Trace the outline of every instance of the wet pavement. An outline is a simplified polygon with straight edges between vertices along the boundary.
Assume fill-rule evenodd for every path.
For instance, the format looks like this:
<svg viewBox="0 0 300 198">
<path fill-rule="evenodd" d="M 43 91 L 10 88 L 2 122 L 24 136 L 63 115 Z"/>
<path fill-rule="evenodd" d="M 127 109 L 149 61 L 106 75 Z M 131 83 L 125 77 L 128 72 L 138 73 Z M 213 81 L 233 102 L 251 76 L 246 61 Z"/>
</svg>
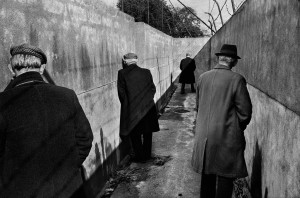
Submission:
<svg viewBox="0 0 300 198">
<path fill-rule="evenodd" d="M 187 94 L 181 95 L 179 86 L 177 83 L 177 89 L 159 120 L 161 131 L 153 134 L 153 144 L 152 153 L 155 158 L 145 163 L 132 163 L 121 171 L 118 171 L 119 181 L 118 185 L 110 197 L 115 198 L 170 198 L 181 197 L 190 198 L 199 197 L 200 183 L 200 176 L 192 170 L 190 163 L 193 146 L 193 142 L 195 121 L 195 93 L 191 93 L 189 87 L 185 89 Z"/>
</svg>

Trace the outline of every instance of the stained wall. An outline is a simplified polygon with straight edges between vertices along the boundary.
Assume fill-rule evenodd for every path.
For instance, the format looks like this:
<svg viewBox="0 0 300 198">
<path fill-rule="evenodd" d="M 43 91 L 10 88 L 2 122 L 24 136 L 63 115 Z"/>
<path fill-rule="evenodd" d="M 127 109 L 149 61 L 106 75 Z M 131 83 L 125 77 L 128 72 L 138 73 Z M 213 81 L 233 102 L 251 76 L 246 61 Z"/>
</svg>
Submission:
<svg viewBox="0 0 300 198">
<path fill-rule="evenodd" d="M 147 68 L 151 71 L 157 92 L 155 96 L 155 100 L 159 109 L 172 83 L 178 77 L 179 59 L 187 50 L 194 54 L 198 52 L 207 38 L 187 39 L 175 39 L 143 23 L 135 23 L 133 18 L 109 6 L 104 1 L 90 0 L 13 0 L 9 1 L 0 1 L 0 27 L 0 71 L 2 75 L 0 79 L 0 90 L 4 89 L 11 77 L 6 66 L 9 62 L 9 47 L 26 42 L 40 47 L 47 54 L 48 60 L 44 77 L 49 83 L 74 89 L 92 127 L 94 139 L 91 151 L 84 163 L 83 168 L 84 178 L 89 182 L 88 187 L 92 197 L 98 193 L 106 181 L 107 177 L 118 165 L 126 153 L 120 146 L 119 127 L 120 105 L 117 94 L 117 73 L 121 66 L 121 58 L 125 53 L 134 52 L 138 54 L 139 58 L 138 64 L 142 67 Z M 194 43 L 189 46 L 185 43 Z M 180 46 L 181 42 L 185 47 Z"/>
<path fill-rule="evenodd" d="M 278 0 L 247 0 L 229 21 L 208 41 L 200 52 L 196 55 L 197 71 L 198 76 L 205 71 L 212 69 L 217 62 L 215 53 L 219 51 L 223 43 L 236 44 L 238 48 L 238 55 L 242 58 L 233 70 L 244 75 L 248 83 L 248 87 L 253 105 L 253 118 L 245 132 L 245 135 L 247 144 L 245 154 L 249 175 L 248 180 L 254 197 L 300 197 L 300 183 L 299 179 L 300 165 L 300 119 L 300 66 L 300 0 L 294 0 L 284 1 Z"/>
</svg>

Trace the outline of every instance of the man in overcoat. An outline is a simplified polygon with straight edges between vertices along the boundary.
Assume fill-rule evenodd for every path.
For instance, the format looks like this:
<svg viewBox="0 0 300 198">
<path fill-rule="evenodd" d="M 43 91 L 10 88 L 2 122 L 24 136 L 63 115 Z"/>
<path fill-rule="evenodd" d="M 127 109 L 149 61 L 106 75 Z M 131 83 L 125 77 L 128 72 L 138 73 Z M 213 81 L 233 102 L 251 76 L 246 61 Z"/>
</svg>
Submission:
<svg viewBox="0 0 300 198">
<path fill-rule="evenodd" d="M 185 84 L 191 84 L 191 92 L 195 92 L 194 83 L 195 83 L 195 79 L 194 72 L 196 68 L 195 61 L 195 60 L 191 58 L 189 53 L 187 53 L 186 56 L 186 58 L 182 59 L 180 63 L 180 69 L 182 70 L 179 79 L 179 83 L 181 83 L 181 94 L 184 94 L 185 92 Z"/>
<path fill-rule="evenodd" d="M 43 51 L 37 47 L 26 44 L 24 44 L 10 48 L 11 57 L 9 68 L 12 73 L 15 77 L 11 82 L 4 92 L 0 93 L 0 197 L 7 198 L 54 198 L 63 198 L 70 197 L 82 183 L 82 179 L 80 168 L 82 164 L 88 155 L 92 144 L 93 136 L 89 122 L 86 117 L 74 91 L 66 88 L 49 84 L 44 81 L 41 75 L 44 71 L 47 58 Z"/>
<path fill-rule="evenodd" d="M 121 105 L 120 130 L 120 137 L 123 138 L 129 137 L 130 138 L 135 156 L 133 161 L 140 162 L 147 160 L 151 158 L 152 140 L 152 132 L 159 131 L 158 117 L 156 107 L 153 99 L 156 91 L 155 85 L 154 85 L 151 73 L 148 69 L 140 68 L 137 64 L 138 58 L 136 54 L 132 53 L 124 54 L 122 61 L 123 69 L 119 70 L 118 75 L 118 81 L 117 85 L 119 98 Z"/>
<path fill-rule="evenodd" d="M 192 157 L 192 166 L 194 170 L 202 175 L 201 188 L 201 198 L 208 197 L 227 198 L 231 197 L 233 188 L 233 179 L 238 178 L 247 177 L 247 171 L 244 156 L 245 143 L 244 131 L 251 119 L 252 111 L 252 106 L 249 94 L 246 85 L 246 79 L 241 75 L 232 71 L 231 68 L 235 66 L 240 58 L 237 54 L 237 49 L 235 45 L 230 45 L 226 44 L 222 46 L 220 53 L 216 53 L 220 62 L 211 70 L 202 74 L 197 82 L 196 95 L 196 100 L 197 114 L 196 123 L 195 140 Z"/>
</svg>

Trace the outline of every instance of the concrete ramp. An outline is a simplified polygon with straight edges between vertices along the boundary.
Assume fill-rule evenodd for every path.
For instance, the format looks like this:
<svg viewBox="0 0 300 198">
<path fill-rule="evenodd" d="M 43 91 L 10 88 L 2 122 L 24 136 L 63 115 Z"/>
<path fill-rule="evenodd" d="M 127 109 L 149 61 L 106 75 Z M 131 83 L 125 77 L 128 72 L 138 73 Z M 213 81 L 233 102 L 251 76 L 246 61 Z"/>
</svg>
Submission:
<svg viewBox="0 0 300 198">
<path fill-rule="evenodd" d="M 242 58 L 234 69 L 235 71 L 244 75 L 248 83 L 248 87 L 253 105 L 253 117 L 244 134 L 247 142 L 245 153 L 249 175 L 248 179 L 251 189 L 253 197 L 264 197 L 289 198 L 300 197 L 300 104 L 300 0 L 247 0 L 227 23 L 209 40 L 201 51 L 196 55 L 197 75 L 212 68 L 216 63 L 216 58 L 215 53 L 219 51 L 222 44 L 227 43 L 232 44 L 236 44 L 238 48 L 238 54 Z"/>
</svg>

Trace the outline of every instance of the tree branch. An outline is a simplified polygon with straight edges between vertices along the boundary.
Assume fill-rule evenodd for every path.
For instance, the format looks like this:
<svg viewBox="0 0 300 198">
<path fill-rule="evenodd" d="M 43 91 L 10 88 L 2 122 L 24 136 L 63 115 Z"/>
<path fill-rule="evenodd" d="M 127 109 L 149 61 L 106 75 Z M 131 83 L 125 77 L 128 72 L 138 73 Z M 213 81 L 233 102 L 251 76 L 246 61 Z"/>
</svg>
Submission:
<svg viewBox="0 0 300 198">
<path fill-rule="evenodd" d="M 235 5 L 234 0 L 231 0 L 232 8 L 234 14 L 236 10 L 235 8 Z"/>
<path fill-rule="evenodd" d="M 186 6 L 179 0 L 176 0 L 181 4 L 192 14 L 199 20 L 207 27 L 212 31 L 215 33 L 215 31 L 207 24 L 200 18 L 196 15 Z"/>
<path fill-rule="evenodd" d="M 215 22 L 215 20 L 212 15 L 211 13 L 205 12 L 205 14 L 208 14 L 212 19 L 214 28 L 216 29 L 214 30 L 217 30 Z M 209 21 L 210 23 L 212 22 L 210 21 Z"/>
<path fill-rule="evenodd" d="M 212 0 L 215 1 L 216 4 L 218 8 L 219 14 L 221 21 L 222 25 L 224 25 L 224 23 L 221 11 L 219 3 L 218 4 L 217 0 Z"/>
</svg>

